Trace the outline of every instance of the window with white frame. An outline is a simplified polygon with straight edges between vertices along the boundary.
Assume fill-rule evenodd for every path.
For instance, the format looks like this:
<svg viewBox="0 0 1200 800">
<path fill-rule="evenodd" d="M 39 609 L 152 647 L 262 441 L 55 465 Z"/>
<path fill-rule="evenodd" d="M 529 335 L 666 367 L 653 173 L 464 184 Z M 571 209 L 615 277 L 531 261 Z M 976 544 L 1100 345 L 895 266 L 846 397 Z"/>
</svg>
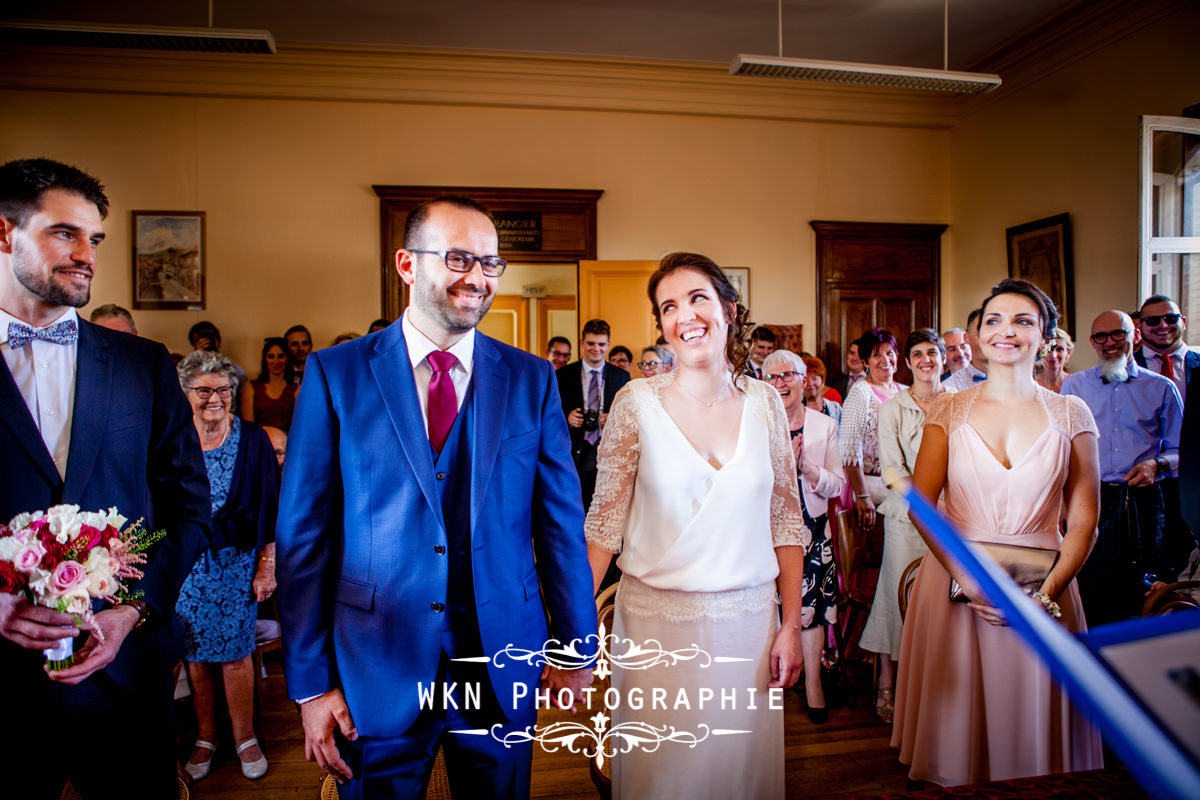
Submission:
<svg viewBox="0 0 1200 800">
<path fill-rule="evenodd" d="M 1140 286 L 1142 298 L 1155 294 L 1164 294 L 1176 300 L 1183 314 L 1193 322 L 1185 335 L 1189 346 L 1200 341 L 1200 120 L 1176 117 L 1144 116 L 1141 120 Z"/>
</svg>

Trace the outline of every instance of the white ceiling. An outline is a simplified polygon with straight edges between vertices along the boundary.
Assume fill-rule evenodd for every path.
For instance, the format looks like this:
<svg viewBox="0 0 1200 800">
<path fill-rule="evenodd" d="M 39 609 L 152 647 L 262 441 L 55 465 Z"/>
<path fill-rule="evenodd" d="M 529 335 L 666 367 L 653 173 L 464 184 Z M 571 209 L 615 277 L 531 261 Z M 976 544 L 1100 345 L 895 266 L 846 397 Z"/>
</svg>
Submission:
<svg viewBox="0 0 1200 800">
<path fill-rule="evenodd" d="M 312 42 L 484 49 L 717 62 L 727 63 L 737 52 L 772 56 L 778 51 L 777 0 L 212 0 L 215 27 L 271 30 L 277 42 Z M 785 56 L 938 68 L 942 66 L 943 0 L 783 0 L 783 52 Z M 994 46 L 1077 0 L 950 0 L 950 69 L 965 69 Z M 203 27 L 208 24 L 209 0 L 31 0 L 6 9 L 2 15 L 15 19 Z"/>
</svg>

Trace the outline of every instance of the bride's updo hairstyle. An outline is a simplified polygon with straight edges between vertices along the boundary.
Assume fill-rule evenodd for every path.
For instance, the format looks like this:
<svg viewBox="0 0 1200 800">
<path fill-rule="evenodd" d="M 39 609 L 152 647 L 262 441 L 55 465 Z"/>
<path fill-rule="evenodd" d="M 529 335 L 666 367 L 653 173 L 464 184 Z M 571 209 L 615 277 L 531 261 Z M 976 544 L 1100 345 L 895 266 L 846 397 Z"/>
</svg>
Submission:
<svg viewBox="0 0 1200 800">
<path fill-rule="evenodd" d="M 703 255 L 684 252 L 676 252 L 666 256 L 661 260 L 658 268 L 651 276 L 648 283 L 648 295 L 658 329 L 662 332 L 661 316 L 657 301 L 657 290 L 660 283 L 665 277 L 681 269 L 689 269 L 707 277 L 719 296 L 729 323 L 727 327 L 726 359 L 732 366 L 735 386 L 746 373 L 750 352 L 750 335 L 753 329 L 748 320 L 748 309 L 742 304 L 738 293 L 725 274 L 715 262 Z"/>
<path fill-rule="evenodd" d="M 1038 309 L 1044 339 L 1054 339 L 1059 317 L 1059 313 L 1053 301 L 1039 288 L 1035 284 L 1023 279 L 1008 278 L 994 286 L 990 294 L 983 302 L 980 309 L 982 326 L 982 318 L 990 301 L 998 295 L 1009 294 L 1021 295 L 1031 300 Z"/>
</svg>

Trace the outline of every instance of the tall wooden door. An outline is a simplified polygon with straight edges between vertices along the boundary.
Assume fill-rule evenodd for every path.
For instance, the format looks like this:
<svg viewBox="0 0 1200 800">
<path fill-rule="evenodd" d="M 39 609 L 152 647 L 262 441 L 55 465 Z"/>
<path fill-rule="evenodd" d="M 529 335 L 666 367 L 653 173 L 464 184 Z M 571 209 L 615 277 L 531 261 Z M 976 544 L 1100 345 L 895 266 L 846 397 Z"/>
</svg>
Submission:
<svg viewBox="0 0 1200 800">
<path fill-rule="evenodd" d="M 612 329 L 610 344 L 627 346 L 633 353 L 636 361 L 642 349 L 655 342 L 659 335 L 646 292 L 649 277 L 658 267 L 658 261 L 600 261 L 580 260 L 579 265 L 579 322 L 580 328 L 587 320 L 598 318 L 606 320 Z"/>
<path fill-rule="evenodd" d="M 827 366 L 830 382 L 845 372 L 844 356 L 849 344 L 869 328 L 880 327 L 890 330 L 901 346 L 910 332 L 918 327 L 938 328 L 940 297 L 940 237 L 946 225 L 929 225 L 812 221 L 816 234 L 817 278 L 818 353 Z M 900 353 L 897 380 L 911 384 L 911 376 Z"/>
</svg>

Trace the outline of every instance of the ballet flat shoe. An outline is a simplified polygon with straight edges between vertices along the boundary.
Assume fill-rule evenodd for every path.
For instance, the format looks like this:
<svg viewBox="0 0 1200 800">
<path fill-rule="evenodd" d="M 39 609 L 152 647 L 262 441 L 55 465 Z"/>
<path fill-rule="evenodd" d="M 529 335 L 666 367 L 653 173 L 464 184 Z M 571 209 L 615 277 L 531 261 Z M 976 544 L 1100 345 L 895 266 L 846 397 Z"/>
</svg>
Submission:
<svg viewBox="0 0 1200 800">
<path fill-rule="evenodd" d="M 242 752 L 251 747 L 259 745 L 261 752 L 261 746 L 256 738 L 252 737 L 239 745 L 237 748 L 237 752 L 243 775 L 250 780 L 256 780 L 264 776 L 268 769 L 268 761 L 264 753 L 259 759 L 251 762 L 247 762 L 241 759 Z"/>
</svg>

